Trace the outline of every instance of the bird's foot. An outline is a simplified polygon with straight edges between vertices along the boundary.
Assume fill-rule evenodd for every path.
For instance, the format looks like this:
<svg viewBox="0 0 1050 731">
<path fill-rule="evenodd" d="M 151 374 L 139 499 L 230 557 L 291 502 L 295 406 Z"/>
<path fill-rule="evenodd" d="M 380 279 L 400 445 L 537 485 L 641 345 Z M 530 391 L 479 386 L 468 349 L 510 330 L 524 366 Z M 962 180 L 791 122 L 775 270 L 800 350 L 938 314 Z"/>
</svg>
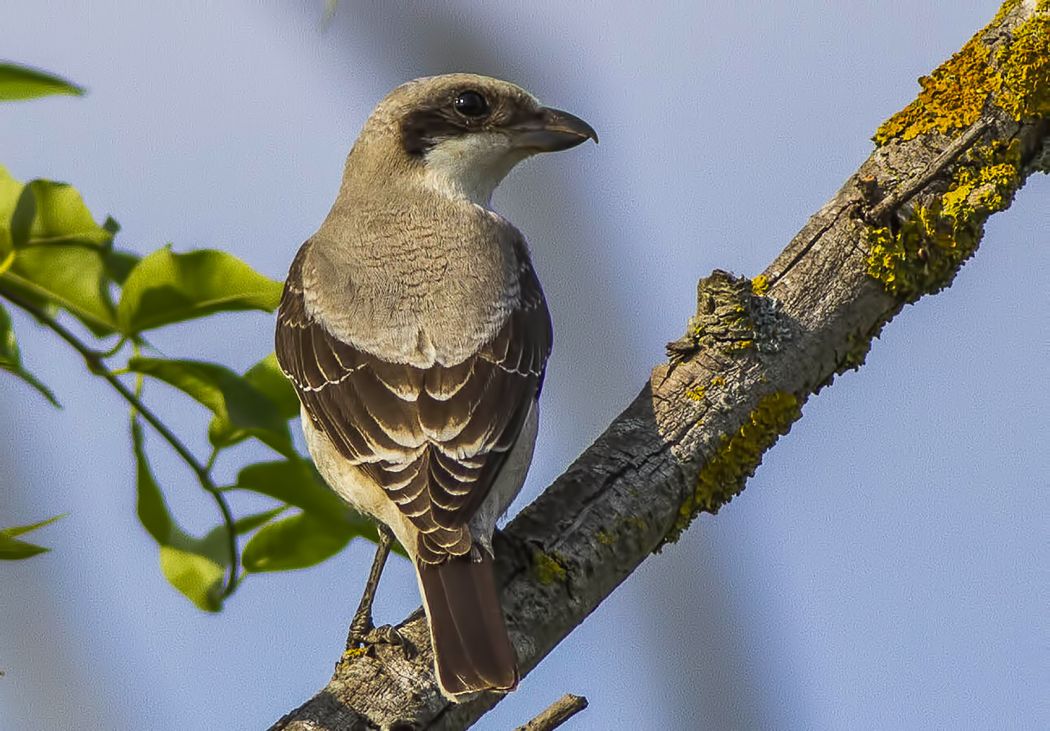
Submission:
<svg viewBox="0 0 1050 731">
<path fill-rule="evenodd" d="M 379 645 L 387 645 L 399 647 L 406 660 L 410 659 L 417 654 L 417 649 L 399 630 L 391 625 L 385 625 L 375 628 L 370 619 L 366 622 L 356 622 L 352 624 L 343 656 L 346 659 L 363 655 L 374 655 L 375 648 Z"/>
<path fill-rule="evenodd" d="M 406 659 L 411 659 L 417 654 L 417 650 L 413 644 L 398 629 L 391 625 L 383 625 L 383 626 L 372 629 L 365 638 L 365 642 L 371 647 L 382 644 L 398 647 Z"/>
</svg>

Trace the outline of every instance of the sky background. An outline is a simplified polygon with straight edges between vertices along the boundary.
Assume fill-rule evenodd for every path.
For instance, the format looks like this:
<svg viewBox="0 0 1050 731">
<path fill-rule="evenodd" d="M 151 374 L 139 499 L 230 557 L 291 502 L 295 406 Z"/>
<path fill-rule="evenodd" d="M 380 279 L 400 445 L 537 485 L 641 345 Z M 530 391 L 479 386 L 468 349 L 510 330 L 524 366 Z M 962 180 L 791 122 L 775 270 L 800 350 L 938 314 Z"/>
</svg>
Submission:
<svg viewBox="0 0 1050 731">
<path fill-rule="evenodd" d="M 533 498 L 628 404 L 694 309 L 695 281 L 715 268 L 757 274 L 869 153 L 877 124 L 915 97 L 917 77 L 937 66 L 995 14 L 996 2 L 955 0 L 851 2 L 369 3 L 344 0 L 327 26 L 320 1 L 131 3 L 112 0 L 5 0 L 0 6 L 0 56 L 60 73 L 89 88 L 89 95 L 0 105 L 0 161 L 19 179 L 45 177 L 73 182 L 100 221 L 109 213 L 124 226 L 117 243 L 144 253 L 160 246 L 223 248 L 277 279 L 326 214 L 337 188 L 345 154 L 371 108 L 391 87 L 419 75 L 464 70 L 508 78 L 594 124 L 602 143 L 526 162 L 498 191 L 494 205 L 528 237 L 553 313 L 557 339 L 546 382 L 536 461 L 518 506 Z M 592 705 L 567 728 L 864 729 L 1050 728 L 1050 393 L 1046 387 L 1050 346 L 1050 179 L 1031 180 L 1009 212 L 992 218 L 981 250 L 948 291 L 906 309 L 875 345 L 866 365 L 812 399 L 738 499 L 646 563 L 477 727 L 504 730 L 523 723 L 564 692 L 586 695 Z M 55 412 L 23 384 L 0 376 L 0 526 L 27 523 L 66 511 L 69 517 L 31 537 L 54 551 L 0 568 L 0 729 L 259 729 L 307 698 L 327 681 L 365 578 L 373 547 L 360 542 L 315 569 L 250 577 L 218 616 L 201 613 L 165 583 L 155 545 L 136 519 L 125 405 L 54 338 L 19 316 L 15 323 L 27 365 L 55 388 L 66 409 Z M 165 329 L 153 339 L 167 354 L 248 367 L 271 348 L 273 319 L 257 312 Z M 214 524 L 213 507 L 162 444 L 152 440 L 151 460 L 181 521 L 200 532 Z M 419 605 L 411 568 L 392 562 L 375 606 L 379 622 L 397 620 Z M 157 387 L 152 402 L 200 453 L 207 416 L 198 406 Z"/>
</svg>

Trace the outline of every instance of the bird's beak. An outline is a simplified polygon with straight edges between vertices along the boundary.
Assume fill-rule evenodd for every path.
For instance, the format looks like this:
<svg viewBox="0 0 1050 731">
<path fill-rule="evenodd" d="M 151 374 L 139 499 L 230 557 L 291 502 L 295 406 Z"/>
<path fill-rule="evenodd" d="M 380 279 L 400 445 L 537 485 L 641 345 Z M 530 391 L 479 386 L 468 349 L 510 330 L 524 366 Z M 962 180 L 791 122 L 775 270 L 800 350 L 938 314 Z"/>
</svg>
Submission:
<svg viewBox="0 0 1050 731">
<path fill-rule="evenodd" d="M 514 146 L 532 152 L 549 152 L 566 150 L 591 139 L 598 143 L 598 136 L 595 130 L 585 121 L 565 111 L 547 107 L 542 107 L 534 118 L 511 127 L 511 135 Z"/>
</svg>

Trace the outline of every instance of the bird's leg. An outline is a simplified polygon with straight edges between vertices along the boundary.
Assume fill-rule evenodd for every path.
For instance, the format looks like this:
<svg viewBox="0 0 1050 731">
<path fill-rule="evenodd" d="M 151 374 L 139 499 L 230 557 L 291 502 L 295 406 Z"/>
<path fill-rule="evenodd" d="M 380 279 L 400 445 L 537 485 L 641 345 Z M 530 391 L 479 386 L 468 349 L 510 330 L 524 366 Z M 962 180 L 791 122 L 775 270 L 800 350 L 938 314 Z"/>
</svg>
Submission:
<svg viewBox="0 0 1050 731">
<path fill-rule="evenodd" d="M 347 650 L 364 644 L 367 635 L 374 629 L 372 612 L 375 595 L 393 540 L 392 532 L 383 524 L 378 524 L 378 538 L 376 551 L 362 597 L 357 610 L 351 623 L 347 641 Z"/>
<path fill-rule="evenodd" d="M 391 625 L 385 625 L 378 628 L 374 626 L 372 610 L 375 596 L 381 576 L 393 542 L 393 534 L 384 524 L 378 524 L 378 541 L 375 555 L 361 600 L 350 626 L 346 647 L 347 651 L 363 648 L 368 649 L 378 643 L 393 644 L 401 646 L 406 656 L 410 654 L 411 646 Z"/>
</svg>

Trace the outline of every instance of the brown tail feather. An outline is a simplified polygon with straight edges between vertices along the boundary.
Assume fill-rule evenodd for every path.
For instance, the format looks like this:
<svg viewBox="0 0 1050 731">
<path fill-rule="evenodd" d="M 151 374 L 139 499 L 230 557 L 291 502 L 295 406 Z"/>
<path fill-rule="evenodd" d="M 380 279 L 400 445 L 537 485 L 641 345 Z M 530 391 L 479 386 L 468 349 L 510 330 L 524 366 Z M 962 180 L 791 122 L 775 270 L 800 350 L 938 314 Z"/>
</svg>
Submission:
<svg viewBox="0 0 1050 731">
<path fill-rule="evenodd" d="M 465 695 L 488 690 L 509 691 L 517 687 L 518 677 L 515 654 L 507 632 L 494 578 L 491 558 L 484 556 L 482 561 L 473 561 L 469 555 L 451 559 L 439 565 L 418 564 L 417 568 L 424 603 L 429 620 L 438 682 L 444 694 L 454 701 Z"/>
</svg>

